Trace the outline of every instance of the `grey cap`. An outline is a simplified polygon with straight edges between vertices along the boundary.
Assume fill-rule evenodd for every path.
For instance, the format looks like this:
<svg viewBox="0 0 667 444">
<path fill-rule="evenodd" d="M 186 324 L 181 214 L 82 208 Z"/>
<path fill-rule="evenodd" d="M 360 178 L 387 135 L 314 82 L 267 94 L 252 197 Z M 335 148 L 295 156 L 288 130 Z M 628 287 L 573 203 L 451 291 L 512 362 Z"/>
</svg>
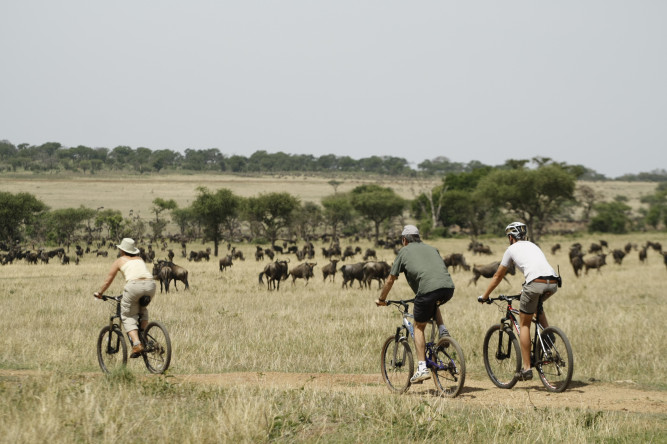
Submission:
<svg viewBox="0 0 667 444">
<path fill-rule="evenodd" d="M 417 227 L 414 225 L 406 225 L 403 230 L 401 234 L 402 236 L 413 235 L 419 235 L 419 231 Z"/>
</svg>

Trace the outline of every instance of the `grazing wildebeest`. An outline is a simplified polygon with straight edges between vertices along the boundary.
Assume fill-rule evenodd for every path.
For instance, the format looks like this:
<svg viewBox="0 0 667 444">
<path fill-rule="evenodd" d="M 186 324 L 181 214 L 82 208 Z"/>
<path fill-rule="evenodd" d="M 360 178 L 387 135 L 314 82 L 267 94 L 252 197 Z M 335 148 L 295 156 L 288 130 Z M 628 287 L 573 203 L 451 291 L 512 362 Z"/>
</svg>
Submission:
<svg viewBox="0 0 667 444">
<path fill-rule="evenodd" d="M 590 253 L 600 253 L 602 250 L 602 246 L 598 244 L 594 243 L 591 243 L 591 244 L 588 251 Z"/>
<path fill-rule="evenodd" d="M 277 253 L 283 253 L 283 248 L 281 246 L 273 245 L 272 244 L 272 249 Z"/>
<path fill-rule="evenodd" d="M 379 262 L 367 262 L 363 267 L 363 277 L 364 285 L 370 289 L 371 285 L 371 281 L 374 279 L 378 280 L 378 288 L 381 288 L 388 276 L 392 266 L 385 261 L 381 261 Z"/>
<path fill-rule="evenodd" d="M 346 261 L 344 260 L 349 257 L 354 257 L 356 254 L 361 252 L 361 248 L 357 246 L 358 247 L 354 248 L 351 246 L 347 246 L 343 252 L 342 255 L 342 261 Z"/>
<path fill-rule="evenodd" d="M 108 251 L 98 251 L 100 250 L 96 251 L 96 256 L 99 257 L 99 256 L 106 257 L 108 256 Z"/>
<path fill-rule="evenodd" d="M 174 281 L 174 287 L 178 292 L 177 288 L 176 281 L 181 281 L 185 286 L 185 290 L 189 289 L 188 275 L 188 271 L 184 268 L 171 262 L 165 261 L 158 261 L 158 263 L 162 262 L 164 264 L 168 266 L 172 269 L 172 281 Z"/>
<path fill-rule="evenodd" d="M 314 277 L 313 268 L 318 264 L 315 262 L 305 262 L 292 268 L 289 272 L 289 274 L 292 278 L 292 283 L 294 286 L 296 278 L 301 278 L 305 279 L 307 285 L 310 278 Z"/>
<path fill-rule="evenodd" d="M 612 252 L 612 255 L 615 263 L 621 265 L 624 257 L 626 253 L 622 250 L 618 249 L 614 249 Z"/>
<path fill-rule="evenodd" d="M 655 242 L 647 241 L 646 246 L 646 248 L 651 248 L 655 251 L 662 253 L 662 246 L 660 242 Z"/>
<path fill-rule="evenodd" d="M 323 277 L 323 281 L 325 281 L 328 276 L 332 276 L 332 282 L 336 281 L 335 280 L 335 275 L 337 271 L 337 263 L 340 261 L 337 259 L 332 259 L 329 264 L 325 265 L 322 269 Z"/>
<path fill-rule="evenodd" d="M 264 259 L 264 252 L 261 246 L 256 246 L 255 257 L 257 262 Z"/>
<path fill-rule="evenodd" d="M 561 245 L 560 243 L 556 243 L 556 244 L 552 246 L 551 251 L 552 254 L 554 254 L 561 249 Z"/>
<path fill-rule="evenodd" d="M 585 258 L 584 261 L 585 274 L 587 274 L 589 269 L 597 269 L 599 274 L 601 271 L 601 267 L 606 264 L 606 254 L 598 254 L 597 256 Z"/>
<path fill-rule="evenodd" d="M 233 259 L 231 254 L 224 257 L 219 260 L 219 270 L 221 271 L 225 271 L 227 267 L 231 267 L 233 264 Z"/>
<path fill-rule="evenodd" d="M 472 269 L 473 277 L 469 283 L 473 283 L 476 285 L 477 280 L 481 277 L 492 278 L 496 272 L 500 264 L 500 261 L 496 261 L 489 264 L 483 265 L 474 265 Z M 511 263 L 507 270 L 510 275 L 514 275 L 516 271 L 514 263 Z M 503 279 L 509 283 L 505 275 Z"/>
<path fill-rule="evenodd" d="M 279 290 L 280 280 L 286 280 L 288 276 L 288 260 L 277 260 L 274 262 L 272 262 L 266 265 L 264 269 L 259 275 L 259 283 L 263 285 L 263 276 L 266 275 L 267 279 L 267 289 L 269 290 L 274 289 Z"/>
<path fill-rule="evenodd" d="M 600 240 L 600 242 L 599 242 L 601 247 L 609 248 L 608 243 L 608 242 L 604 240 Z"/>
<path fill-rule="evenodd" d="M 169 249 L 168 252 L 168 259 L 169 261 L 173 261 L 173 259 L 175 255 L 172 249 Z"/>
<path fill-rule="evenodd" d="M 582 269 L 584 265 L 583 258 L 583 254 L 579 255 L 571 256 L 570 261 L 572 266 L 575 274 L 575 276 L 579 277 L 579 273 L 581 269 Z"/>
<path fill-rule="evenodd" d="M 662 255 L 663 253 L 664 262 L 667 268 L 667 252 L 663 252 Z"/>
<path fill-rule="evenodd" d="M 350 288 L 355 280 L 358 280 L 361 288 L 363 285 L 363 270 L 364 262 L 360 262 L 355 264 L 345 265 L 341 267 L 341 272 L 343 276 L 343 282 L 342 286 L 343 288 L 347 287 L 347 283 L 350 282 Z"/>
<path fill-rule="evenodd" d="M 272 260 L 274 259 L 275 253 L 270 249 L 268 248 L 264 250 L 265 255 L 270 259 Z"/>
<path fill-rule="evenodd" d="M 70 262 L 70 257 L 67 255 L 63 255 L 62 258 L 61 263 L 62 265 L 69 264 Z"/>
<path fill-rule="evenodd" d="M 236 250 L 232 253 L 233 259 L 238 259 L 242 261 L 245 261 L 245 259 L 242 251 L 240 250 Z"/>
<path fill-rule="evenodd" d="M 368 261 L 371 257 L 377 260 L 376 251 L 373 249 L 368 248 L 365 252 L 363 258 L 364 261 Z"/>
<path fill-rule="evenodd" d="M 456 270 L 460 267 L 465 271 L 470 271 L 470 267 L 465 260 L 463 254 L 459 253 L 453 253 L 445 256 L 443 260 L 447 268 L 452 269 L 452 271 Z"/>
<path fill-rule="evenodd" d="M 641 263 L 645 263 L 645 262 L 647 258 L 647 247 L 643 247 L 643 248 L 639 250 L 639 259 Z"/>
</svg>

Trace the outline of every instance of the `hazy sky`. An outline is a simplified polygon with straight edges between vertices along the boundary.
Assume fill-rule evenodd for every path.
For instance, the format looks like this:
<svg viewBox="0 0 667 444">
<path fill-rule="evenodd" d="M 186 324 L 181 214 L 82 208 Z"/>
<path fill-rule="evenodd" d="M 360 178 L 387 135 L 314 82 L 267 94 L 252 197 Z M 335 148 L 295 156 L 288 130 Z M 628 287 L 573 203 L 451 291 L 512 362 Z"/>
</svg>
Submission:
<svg viewBox="0 0 667 444">
<path fill-rule="evenodd" d="M 258 150 L 299 154 L 351 156 L 356 159 L 373 155 L 401 156 L 414 164 L 443 155 L 456 162 L 476 160 L 492 165 L 539 156 L 591 168 L 610 177 L 667 168 L 667 0 L 532 1 L 280 1 L 189 1 L 1 0 L 0 7 L 0 139 L 37 145 L 51 140 L 67 146 L 114 147 L 119 145 L 175 150 L 217 148 L 226 155 L 249 155 Z"/>
</svg>

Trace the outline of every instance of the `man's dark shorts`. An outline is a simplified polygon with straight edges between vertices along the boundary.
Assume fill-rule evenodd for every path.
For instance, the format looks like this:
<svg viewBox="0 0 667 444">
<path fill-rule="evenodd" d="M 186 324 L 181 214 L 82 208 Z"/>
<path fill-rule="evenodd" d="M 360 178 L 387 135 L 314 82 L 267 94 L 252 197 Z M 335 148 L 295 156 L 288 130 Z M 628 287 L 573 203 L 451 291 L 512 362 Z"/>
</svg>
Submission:
<svg viewBox="0 0 667 444">
<path fill-rule="evenodd" d="M 430 321 L 434 316 L 438 305 L 441 305 L 449 301 L 453 296 L 454 292 L 454 288 L 442 288 L 415 298 L 414 309 L 414 317 L 415 321 L 421 323 Z"/>
</svg>

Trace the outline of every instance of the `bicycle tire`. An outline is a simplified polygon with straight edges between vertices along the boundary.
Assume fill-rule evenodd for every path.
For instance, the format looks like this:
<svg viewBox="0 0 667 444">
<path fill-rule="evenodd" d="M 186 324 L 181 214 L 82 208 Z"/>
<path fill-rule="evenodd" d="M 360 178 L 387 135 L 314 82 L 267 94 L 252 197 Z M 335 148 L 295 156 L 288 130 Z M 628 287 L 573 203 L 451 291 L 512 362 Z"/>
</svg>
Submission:
<svg viewBox="0 0 667 444">
<path fill-rule="evenodd" d="M 466 370 L 464 354 L 459 344 L 452 337 L 444 337 L 435 345 L 434 354 L 434 359 L 437 365 L 441 365 L 446 368 L 440 369 L 431 368 L 432 376 L 436 387 L 444 397 L 456 397 L 461 391 L 464 385 Z"/>
<path fill-rule="evenodd" d="M 499 388 L 510 389 L 517 383 L 522 361 L 519 342 L 514 334 L 511 330 L 505 328 L 505 324 L 495 324 L 486 333 L 483 344 L 483 354 L 484 364 L 488 375 L 492 382 Z"/>
<path fill-rule="evenodd" d="M 156 321 L 152 321 L 147 326 L 143 333 L 144 349 L 142 356 L 147 369 L 152 373 L 159 374 L 163 373 L 169 368 L 172 351 L 170 338 L 167 329 L 160 323 Z"/>
<path fill-rule="evenodd" d="M 545 351 L 540 344 L 537 345 L 538 357 L 536 360 L 536 367 L 541 380 L 547 391 L 557 393 L 563 392 L 567 387 L 572 379 L 573 371 L 573 354 L 570 342 L 563 331 L 557 327 L 546 327 L 541 334 L 543 342 L 548 349 Z M 553 335 L 555 339 L 553 342 L 549 339 L 547 335 Z"/>
<path fill-rule="evenodd" d="M 99 364 L 103 372 L 108 374 L 126 365 L 128 356 L 127 345 L 122 331 L 117 327 L 105 326 L 100 332 L 97 342 L 97 355 Z"/>
<path fill-rule="evenodd" d="M 412 353 L 409 345 L 405 339 L 396 341 L 396 336 L 392 334 L 384 343 L 382 347 L 381 358 L 381 371 L 383 379 L 390 389 L 396 393 L 404 393 L 410 386 L 410 379 L 414 372 L 414 363 Z"/>
</svg>

